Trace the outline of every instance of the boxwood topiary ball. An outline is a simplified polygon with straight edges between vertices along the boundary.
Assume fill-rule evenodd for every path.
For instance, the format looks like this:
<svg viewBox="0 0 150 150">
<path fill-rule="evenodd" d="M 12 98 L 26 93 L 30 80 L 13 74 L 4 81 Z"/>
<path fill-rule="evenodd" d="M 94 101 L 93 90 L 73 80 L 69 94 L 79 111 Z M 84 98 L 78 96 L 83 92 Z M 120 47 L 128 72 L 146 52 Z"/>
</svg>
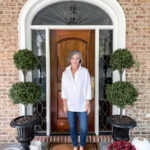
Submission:
<svg viewBox="0 0 150 150">
<path fill-rule="evenodd" d="M 38 65 L 38 61 L 37 56 L 36 56 L 32 53 L 33 52 L 27 49 L 22 49 L 24 50 L 19 50 L 19 51 L 15 53 L 13 57 L 15 65 L 16 65 L 17 69 L 19 69 L 23 71 L 34 70 L 34 68 Z"/>
<path fill-rule="evenodd" d="M 134 64 L 135 63 L 132 55 L 131 52 L 126 49 L 118 49 L 110 56 L 110 60 L 109 62 L 110 66 L 113 71 L 118 70 L 126 69 L 130 69 Z"/>
<path fill-rule="evenodd" d="M 131 105 L 135 102 L 138 95 L 138 93 L 136 89 L 130 82 L 116 82 L 112 83 L 112 85 L 108 85 L 106 89 L 106 95 L 107 99 L 112 105 L 116 105 L 121 108 L 125 108 L 126 105 Z"/>
<path fill-rule="evenodd" d="M 41 90 L 39 86 L 35 83 L 31 82 L 18 82 L 15 84 L 13 84 L 9 92 L 9 96 L 13 101 L 14 104 L 18 104 L 20 103 L 24 105 L 33 104 L 37 102 L 41 95 Z"/>
</svg>

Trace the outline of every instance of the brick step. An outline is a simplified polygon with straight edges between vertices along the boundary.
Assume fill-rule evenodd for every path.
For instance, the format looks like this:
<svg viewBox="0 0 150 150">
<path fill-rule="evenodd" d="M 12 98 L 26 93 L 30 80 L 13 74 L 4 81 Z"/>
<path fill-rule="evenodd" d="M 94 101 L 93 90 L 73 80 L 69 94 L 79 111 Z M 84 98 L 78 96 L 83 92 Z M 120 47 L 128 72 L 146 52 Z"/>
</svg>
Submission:
<svg viewBox="0 0 150 150">
<path fill-rule="evenodd" d="M 51 142 L 52 143 L 71 143 L 71 138 L 68 134 L 67 136 L 65 135 L 53 135 L 51 136 L 37 136 L 33 139 L 36 140 L 38 140 L 45 143 Z M 113 140 L 111 135 L 98 135 L 100 136 L 92 135 L 88 135 L 87 138 L 87 142 L 112 142 Z M 80 136 L 78 136 L 78 140 L 80 143 Z"/>
</svg>

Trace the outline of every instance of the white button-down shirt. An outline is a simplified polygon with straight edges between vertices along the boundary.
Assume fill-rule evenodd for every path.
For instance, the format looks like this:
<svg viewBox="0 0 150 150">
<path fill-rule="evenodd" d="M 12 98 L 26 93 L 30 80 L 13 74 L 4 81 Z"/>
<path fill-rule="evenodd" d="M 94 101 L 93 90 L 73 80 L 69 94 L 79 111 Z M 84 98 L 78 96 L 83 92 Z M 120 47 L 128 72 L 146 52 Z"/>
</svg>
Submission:
<svg viewBox="0 0 150 150">
<path fill-rule="evenodd" d="M 90 76 L 88 70 L 80 65 L 78 70 L 75 73 L 74 79 L 71 70 L 71 65 L 67 67 L 63 73 L 62 76 L 61 93 L 62 99 L 66 99 L 67 101 L 68 110 L 71 111 L 77 112 L 81 112 L 86 111 L 86 100 L 90 100 L 92 99 L 91 94 L 91 87 Z"/>
</svg>

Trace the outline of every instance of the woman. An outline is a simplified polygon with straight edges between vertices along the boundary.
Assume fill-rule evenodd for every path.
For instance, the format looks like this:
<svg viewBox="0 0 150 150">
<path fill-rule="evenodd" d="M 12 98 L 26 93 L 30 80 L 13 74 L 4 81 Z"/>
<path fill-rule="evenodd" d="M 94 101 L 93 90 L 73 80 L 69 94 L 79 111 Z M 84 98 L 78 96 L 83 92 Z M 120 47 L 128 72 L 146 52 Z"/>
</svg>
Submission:
<svg viewBox="0 0 150 150">
<path fill-rule="evenodd" d="M 86 139 L 88 128 L 88 115 L 90 112 L 90 100 L 92 99 L 91 96 L 91 88 L 90 77 L 89 73 L 87 69 L 81 66 L 82 61 L 82 57 L 80 52 L 78 51 L 74 51 L 72 52 L 71 52 L 68 59 L 70 64 L 65 70 L 63 73 L 62 78 L 62 87 L 61 92 L 62 90 L 63 108 L 64 112 L 67 113 L 69 124 L 71 137 L 73 145 L 74 148 L 72 149 L 76 150 L 78 149 L 78 145 L 77 126 L 77 120 L 76 115 L 78 112 L 80 124 L 80 150 L 84 150 L 84 147 L 86 143 Z"/>
</svg>

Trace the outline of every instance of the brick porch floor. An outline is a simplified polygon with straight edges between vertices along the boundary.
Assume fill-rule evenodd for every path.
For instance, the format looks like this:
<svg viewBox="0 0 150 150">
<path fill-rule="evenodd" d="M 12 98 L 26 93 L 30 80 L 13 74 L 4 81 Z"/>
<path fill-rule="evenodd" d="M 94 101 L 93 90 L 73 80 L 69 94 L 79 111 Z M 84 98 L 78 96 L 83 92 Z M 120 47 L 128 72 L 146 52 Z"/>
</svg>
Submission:
<svg viewBox="0 0 150 150">
<path fill-rule="evenodd" d="M 20 144 L 17 143 L 17 144 L 14 144 L 14 143 L 0 144 L 0 150 L 8 150 L 9 148 L 10 150 L 14 150 L 12 148 L 19 148 L 20 147 Z M 46 144 L 44 144 L 42 145 L 42 150 L 46 150 Z M 11 148 L 11 149 L 10 149 Z"/>
<path fill-rule="evenodd" d="M 42 142 L 43 144 L 43 150 L 46 150 L 46 143 L 50 142 L 53 143 L 71 143 L 71 139 L 69 135 L 68 136 L 62 135 L 63 136 L 54 135 L 56 136 L 52 135 L 54 136 L 38 136 L 33 139 L 36 140 L 37 140 Z M 106 144 L 110 142 L 112 142 L 112 137 L 110 135 L 98 136 L 92 135 L 88 135 L 87 138 L 87 142 L 96 142 L 100 143 L 101 150 L 106 150 L 105 148 L 103 149 L 102 147 L 104 146 L 105 147 Z M 3 143 L 5 144 L 0 144 L 0 150 L 8 150 L 6 149 L 11 148 L 15 147 L 18 148 L 20 147 L 20 144 L 16 143 L 18 144 L 10 143 Z M 78 135 L 78 141 L 80 141 L 80 137 Z"/>
</svg>

